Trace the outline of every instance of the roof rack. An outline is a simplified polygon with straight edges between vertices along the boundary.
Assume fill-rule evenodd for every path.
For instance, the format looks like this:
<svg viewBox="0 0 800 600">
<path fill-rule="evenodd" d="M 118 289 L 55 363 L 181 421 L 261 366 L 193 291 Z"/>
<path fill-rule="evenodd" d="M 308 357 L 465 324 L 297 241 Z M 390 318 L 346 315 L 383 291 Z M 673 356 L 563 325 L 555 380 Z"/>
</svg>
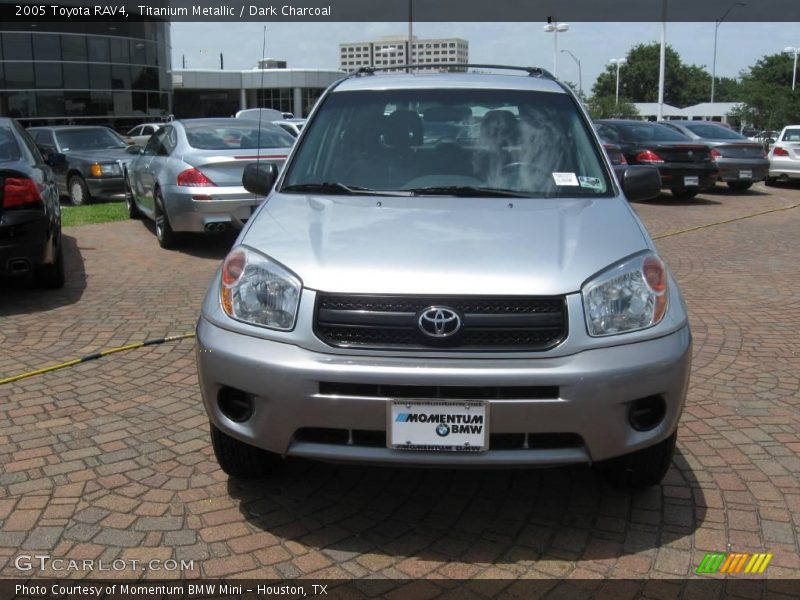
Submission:
<svg viewBox="0 0 800 600">
<path fill-rule="evenodd" d="M 388 71 L 422 69 L 440 68 L 449 70 L 454 68 L 459 69 L 477 68 L 488 69 L 512 70 L 525 72 L 532 77 L 538 77 L 553 80 L 557 79 L 550 72 L 540 67 L 499 65 L 493 64 L 457 63 L 424 63 L 420 64 L 414 64 L 383 66 L 361 67 L 348 77 L 358 77 L 368 75 L 373 75 L 379 71 Z"/>
</svg>

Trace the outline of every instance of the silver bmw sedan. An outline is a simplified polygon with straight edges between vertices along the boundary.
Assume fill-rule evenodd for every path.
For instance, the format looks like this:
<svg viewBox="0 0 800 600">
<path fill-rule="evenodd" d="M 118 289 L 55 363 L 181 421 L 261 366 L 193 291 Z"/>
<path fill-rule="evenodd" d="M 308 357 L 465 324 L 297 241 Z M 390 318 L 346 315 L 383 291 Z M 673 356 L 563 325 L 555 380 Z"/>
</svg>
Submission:
<svg viewBox="0 0 800 600">
<path fill-rule="evenodd" d="M 280 168 L 296 139 L 274 124 L 233 118 L 175 120 L 161 128 L 149 141 L 127 168 L 126 200 L 130 218 L 147 217 L 155 222 L 156 235 L 161 246 L 165 248 L 174 247 L 180 242 L 180 232 L 219 232 L 229 229 L 240 229 L 264 198 L 246 191 L 242 184 L 242 177 L 245 166 L 257 162 L 274 164 Z"/>
</svg>

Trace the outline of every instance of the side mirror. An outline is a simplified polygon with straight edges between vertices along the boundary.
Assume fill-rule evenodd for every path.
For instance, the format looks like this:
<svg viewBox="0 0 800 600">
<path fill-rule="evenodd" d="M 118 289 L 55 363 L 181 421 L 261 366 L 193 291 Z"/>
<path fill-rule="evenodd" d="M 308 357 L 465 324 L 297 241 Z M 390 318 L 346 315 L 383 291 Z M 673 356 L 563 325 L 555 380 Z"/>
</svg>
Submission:
<svg viewBox="0 0 800 600">
<path fill-rule="evenodd" d="M 45 161 L 50 167 L 55 168 L 65 167 L 67 164 L 67 159 L 65 155 L 60 153 L 50 152 L 45 152 Z"/>
<path fill-rule="evenodd" d="M 626 196 L 629 201 L 641 201 L 653 199 L 660 195 L 662 185 L 660 175 L 657 167 L 640 165 L 642 166 L 629 166 L 625 171 L 622 180 L 622 187 Z"/>
<path fill-rule="evenodd" d="M 139 146 L 134 144 L 135 145 L 130 145 L 125 149 L 126 153 L 128 153 L 134 155 L 138 155 L 142 154 L 144 149 L 143 148 Z"/>
<path fill-rule="evenodd" d="M 269 194 L 278 177 L 278 170 L 274 163 L 263 163 L 259 164 L 250 164 L 245 167 L 242 180 L 244 188 L 250 192 L 260 196 L 265 196 Z"/>
</svg>

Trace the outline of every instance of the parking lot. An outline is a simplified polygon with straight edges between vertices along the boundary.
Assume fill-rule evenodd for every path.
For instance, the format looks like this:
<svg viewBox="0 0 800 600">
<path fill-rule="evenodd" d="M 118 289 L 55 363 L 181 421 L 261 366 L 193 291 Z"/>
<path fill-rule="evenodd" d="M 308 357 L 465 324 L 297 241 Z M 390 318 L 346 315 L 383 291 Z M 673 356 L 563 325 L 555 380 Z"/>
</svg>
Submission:
<svg viewBox="0 0 800 600">
<path fill-rule="evenodd" d="M 683 288 L 695 337 L 693 375 L 674 464 L 663 485 L 634 494 L 606 486 L 588 469 L 472 471 L 382 469 L 291 461 L 273 480 L 253 482 L 230 481 L 218 468 L 211 449 L 206 416 L 199 397 L 192 339 L 129 351 L 0 387 L 0 576 L 22 577 L 14 562 L 17 555 L 41 553 L 66 559 L 194 560 L 194 570 L 102 573 L 102 577 L 272 577 L 509 578 L 684 577 L 693 574 L 706 552 L 768 552 L 775 554 L 764 577 L 795 578 L 800 567 L 800 336 L 800 207 L 800 188 L 757 185 L 749 193 L 733 194 L 722 186 L 693 200 L 677 201 L 668 196 L 635 206 Z M 65 229 L 68 283 L 62 291 L 45 292 L 12 286 L 0 292 L 0 378 L 65 361 L 100 349 L 193 330 L 206 285 L 232 239 L 197 238 L 180 251 L 161 251 L 150 228 L 137 220 Z M 35 576 L 100 577 L 101 573 L 49 571 Z"/>
</svg>

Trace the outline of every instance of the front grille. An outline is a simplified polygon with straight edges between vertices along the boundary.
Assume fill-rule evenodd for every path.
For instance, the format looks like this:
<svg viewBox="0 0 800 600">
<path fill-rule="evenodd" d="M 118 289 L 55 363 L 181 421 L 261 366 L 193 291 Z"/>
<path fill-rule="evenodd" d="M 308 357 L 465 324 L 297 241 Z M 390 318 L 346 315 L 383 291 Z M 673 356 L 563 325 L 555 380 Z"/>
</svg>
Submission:
<svg viewBox="0 0 800 600">
<path fill-rule="evenodd" d="M 489 450 L 549 450 L 584 447 L 584 442 L 580 435 L 570 433 L 490 433 Z M 382 448 L 387 446 L 386 432 L 379 430 L 353 430 L 330 428 L 302 428 L 295 431 L 294 441 L 340 446 L 348 446 Z"/>
<path fill-rule="evenodd" d="M 316 335 L 325 343 L 334 347 L 386 350 L 415 350 L 491 352 L 543 351 L 558 345 L 567 336 L 567 313 L 565 297 L 500 297 L 496 296 L 476 297 L 388 296 L 348 295 L 320 293 L 317 299 L 314 329 Z M 462 326 L 459 331 L 449 337 L 437 338 L 425 334 L 418 324 L 422 312 L 433 306 L 451 309 L 460 317 Z"/>
</svg>

